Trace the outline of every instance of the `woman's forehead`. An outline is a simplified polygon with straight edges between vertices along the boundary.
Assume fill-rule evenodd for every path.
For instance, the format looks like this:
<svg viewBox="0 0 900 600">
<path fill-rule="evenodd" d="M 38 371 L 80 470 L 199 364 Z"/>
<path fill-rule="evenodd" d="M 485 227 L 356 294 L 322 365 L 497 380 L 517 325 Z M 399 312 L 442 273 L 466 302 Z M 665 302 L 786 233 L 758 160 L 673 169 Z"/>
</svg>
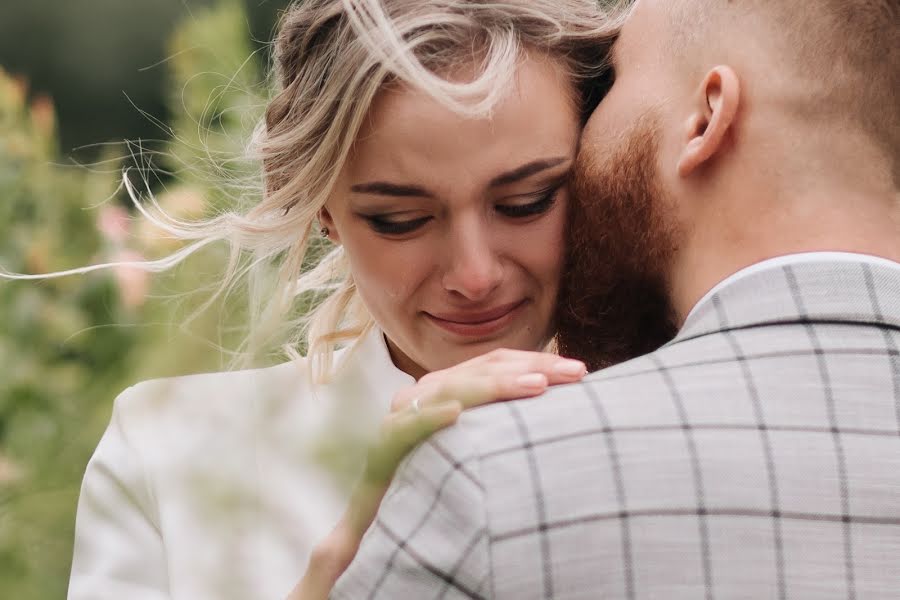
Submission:
<svg viewBox="0 0 900 600">
<path fill-rule="evenodd" d="M 348 165 L 349 176 L 354 179 L 393 174 L 398 177 L 428 177 L 438 179 L 444 174 L 458 176 L 461 170 L 473 177 L 511 168 L 528 161 L 553 156 L 567 156 L 574 153 L 579 131 L 579 116 L 573 99 L 572 83 L 558 64 L 548 60 L 523 60 L 509 91 L 486 118 L 461 115 L 424 92 L 405 85 L 393 84 L 378 95 L 361 130 Z"/>
</svg>

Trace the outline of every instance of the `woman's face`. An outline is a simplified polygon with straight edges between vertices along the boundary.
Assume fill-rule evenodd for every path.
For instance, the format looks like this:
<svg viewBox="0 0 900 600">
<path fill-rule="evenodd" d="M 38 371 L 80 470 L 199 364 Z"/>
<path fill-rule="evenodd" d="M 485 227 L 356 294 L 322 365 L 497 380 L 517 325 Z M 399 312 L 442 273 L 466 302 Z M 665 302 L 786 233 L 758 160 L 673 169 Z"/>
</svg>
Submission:
<svg viewBox="0 0 900 600">
<path fill-rule="evenodd" d="M 531 58 L 522 62 L 513 91 L 498 105 L 490 119 L 463 118 L 422 93 L 403 87 L 386 90 L 376 99 L 331 201 L 321 215 L 334 241 L 344 245 L 358 290 L 371 314 L 384 331 L 396 365 L 417 378 L 427 372 L 445 368 L 499 347 L 532 350 L 542 349 L 552 334 L 551 322 L 562 264 L 568 176 L 574 159 L 580 128 L 574 88 L 559 63 Z"/>
</svg>

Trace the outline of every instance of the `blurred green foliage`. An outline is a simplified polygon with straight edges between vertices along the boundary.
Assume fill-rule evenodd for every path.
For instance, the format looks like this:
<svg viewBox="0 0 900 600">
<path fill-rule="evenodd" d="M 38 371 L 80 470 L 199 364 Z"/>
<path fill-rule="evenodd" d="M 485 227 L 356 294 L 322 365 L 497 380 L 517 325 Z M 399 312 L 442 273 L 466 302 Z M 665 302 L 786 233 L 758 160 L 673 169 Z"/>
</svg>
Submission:
<svg viewBox="0 0 900 600">
<path fill-rule="evenodd" d="M 120 0 L 79 0 L 73 3 L 54 0 L 0 0 L 0 63 L 7 71 L 28 77 L 32 93 L 52 95 L 60 118 L 58 133 L 63 156 L 73 154 L 83 161 L 96 160 L 101 143 L 126 139 L 156 139 L 161 137 L 158 127 L 141 112 L 166 121 L 179 112 L 179 106 L 167 103 L 168 51 L 166 44 L 173 29 L 180 23 L 200 15 L 218 0 L 155 0 L 144 2 L 124 2 Z M 254 50 L 265 49 L 278 15 L 290 0 L 238 0 L 245 9 L 245 27 Z"/>
<path fill-rule="evenodd" d="M 71 554 L 76 502 L 84 468 L 108 420 L 113 398 L 124 388 L 141 379 L 222 368 L 229 357 L 219 349 L 233 347 L 241 334 L 241 305 L 218 302 L 186 324 L 205 297 L 195 289 L 215 289 L 225 261 L 225 248 L 204 250 L 168 274 L 152 277 L 137 269 L 124 267 L 42 281 L 0 281 L 0 594 L 4 599 L 41 600 L 65 597 Z M 30 96 L 26 83 L 0 70 L 0 267 L 9 272 L 40 274 L 104 262 L 127 261 L 165 256 L 180 246 L 125 207 L 121 173 L 122 157 L 105 155 L 91 168 L 64 166 L 60 155 L 57 117 L 50 99 Z M 264 101 L 263 61 L 253 53 L 242 3 L 228 0 L 193 13 L 174 34 L 168 51 L 170 79 L 168 97 L 175 118 L 163 153 L 140 156 L 139 162 L 162 164 L 175 174 L 154 192 L 161 206 L 174 217 L 191 218 L 215 212 L 246 180 L 251 182 L 255 166 L 241 154 Z M 139 191 L 148 171 L 128 175 Z"/>
</svg>

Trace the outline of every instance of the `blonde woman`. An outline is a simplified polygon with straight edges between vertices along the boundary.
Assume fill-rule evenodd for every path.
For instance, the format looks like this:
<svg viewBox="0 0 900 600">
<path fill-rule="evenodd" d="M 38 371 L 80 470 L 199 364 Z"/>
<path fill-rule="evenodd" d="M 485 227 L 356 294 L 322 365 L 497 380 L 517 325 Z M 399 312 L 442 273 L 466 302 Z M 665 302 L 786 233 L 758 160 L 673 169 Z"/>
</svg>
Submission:
<svg viewBox="0 0 900 600">
<path fill-rule="evenodd" d="M 308 355 L 268 369 L 202 375 L 138 384 L 117 398 L 111 423 L 86 471 L 78 512 L 69 599 L 187 600 L 244 598 L 322 598 L 353 555 L 399 459 L 426 434 L 453 423 L 461 410 L 487 402 L 536 395 L 549 385 L 579 380 L 585 365 L 543 351 L 553 337 L 553 315 L 562 263 L 568 177 L 582 124 L 616 26 L 593 0 L 304 0 L 285 13 L 275 46 L 280 90 L 268 106 L 260 142 L 266 185 L 264 197 L 252 210 L 200 224 L 169 223 L 169 229 L 202 245 L 221 238 L 232 242 L 235 257 L 250 252 L 256 265 L 278 264 L 280 285 L 268 293 L 252 332 L 259 339 L 296 324 L 286 318 L 294 304 L 311 293 L 325 296 L 294 341 L 307 337 Z M 304 268 L 312 235 L 330 238 L 335 247 L 312 271 Z"/>
</svg>

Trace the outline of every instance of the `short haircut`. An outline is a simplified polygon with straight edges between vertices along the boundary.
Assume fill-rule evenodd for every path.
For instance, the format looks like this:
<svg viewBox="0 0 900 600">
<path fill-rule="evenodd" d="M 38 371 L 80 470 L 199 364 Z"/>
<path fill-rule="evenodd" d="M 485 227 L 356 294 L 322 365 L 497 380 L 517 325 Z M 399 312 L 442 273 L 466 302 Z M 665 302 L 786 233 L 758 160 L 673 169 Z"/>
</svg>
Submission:
<svg viewBox="0 0 900 600">
<path fill-rule="evenodd" d="M 812 118 L 829 120 L 842 126 L 851 125 L 866 133 L 885 153 L 892 168 L 895 185 L 900 181 L 900 7 L 899 0 L 669 0 L 674 33 L 672 42 L 675 53 L 693 45 L 709 46 L 720 42 L 726 46 L 733 41 L 726 37 L 735 30 L 722 25 L 727 22 L 738 24 L 749 32 L 760 31 L 760 42 L 774 44 L 780 63 L 791 78 L 801 78 L 809 90 L 797 108 Z"/>
</svg>

